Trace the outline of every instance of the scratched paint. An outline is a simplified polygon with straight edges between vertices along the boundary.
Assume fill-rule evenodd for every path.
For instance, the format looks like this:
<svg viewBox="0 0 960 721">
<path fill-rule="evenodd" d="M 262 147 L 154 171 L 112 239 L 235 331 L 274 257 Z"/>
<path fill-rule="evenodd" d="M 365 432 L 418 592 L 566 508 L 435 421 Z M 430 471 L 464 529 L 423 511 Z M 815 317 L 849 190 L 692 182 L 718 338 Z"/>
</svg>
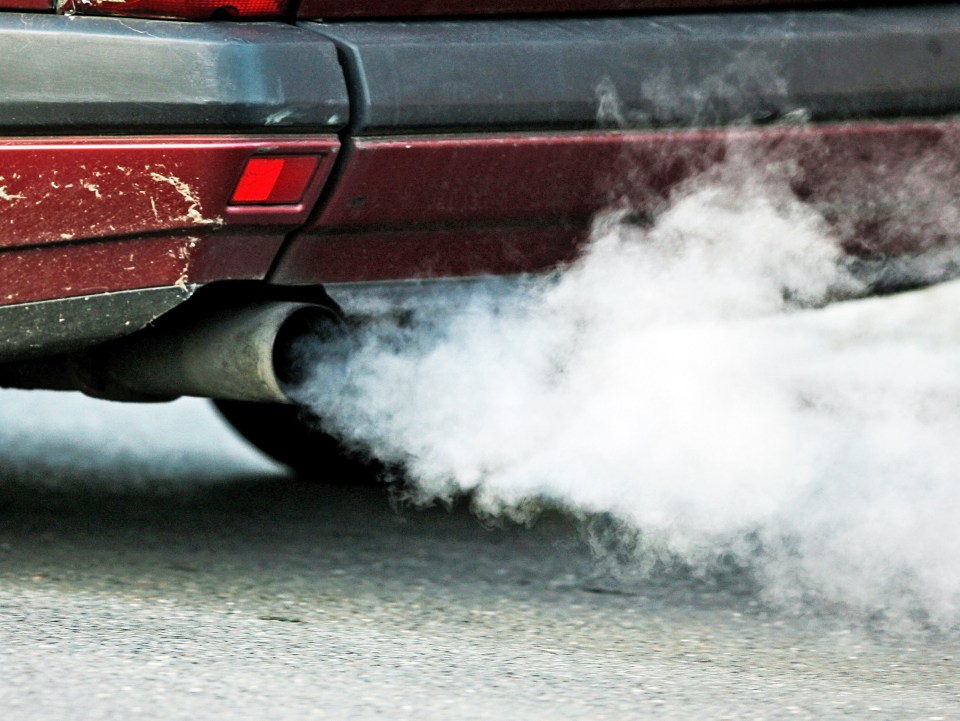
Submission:
<svg viewBox="0 0 960 721">
<path fill-rule="evenodd" d="M 12 194 L 8 192 L 6 186 L 0 186 L 0 200 L 7 201 L 14 201 L 26 199 L 24 195 L 18 194 Z"/>
<path fill-rule="evenodd" d="M 72 138 L 51 141 L 23 138 L 6 138 L 0 150 L 0 306 L 147 288 L 167 287 L 185 289 L 220 280 L 257 280 L 265 277 L 290 229 L 305 222 L 322 187 L 339 144 L 336 138 L 240 138 L 228 136 L 171 136 L 134 139 Z M 323 159 L 302 203 L 294 206 L 232 207 L 227 204 L 249 156 L 264 150 L 277 153 L 311 153 Z"/>
<path fill-rule="evenodd" d="M 21 148 L 0 149 L 0 159 L 6 170 L 18 169 L 17 177 L 10 173 L 0 182 L 0 247 L 31 245 L 77 239 L 91 239 L 223 224 L 222 217 L 205 215 L 206 206 L 224 206 L 235 174 L 220 172 L 213 175 L 203 170 L 189 154 L 163 163 L 146 162 L 148 153 L 141 151 L 121 151 L 127 163 L 105 159 L 96 165 L 88 148 L 69 148 L 51 154 L 51 162 L 39 165 L 34 154 L 16 152 Z M 243 158 L 237 158 L 233 165 L 237 167 Z"/>
<path fill-rule="evenodd" d="M 0 253 L 0 305 L 111 292 L 118 290 L 168 286 L 178 286 L 185 289 L 190 285 L 191 265 L 202 248 L 201 238 L 196 236 L 168 236 L 119 242 L 109 241 L 76 245 L 67 243 Z"/>
<path fill-rule="evenodd" d="M 325 162 L 303 204 L 289 207 L 231 208 L 228 201 L 249 157 L 265 148 L 275 152 L 312 152 L 330 160 L 338 144 L 335 139 L 234 138 L 225 137 L 180 137 L 115 140 L 92 138 L 61 139 L 55 142 L 8 138 L 0 148 L 0 249 L 116 237 L 129 237 L 175 231 L 208 230 L 230 225 L 275 225 L 277 233 L 304 222 L 328 172 L 329 162 Z"/>
<path fill-rule="evenodd" d="M 228 229 L 214 232 L 209 227 L 202 232 L 193 234 L 152 235 L 140 238 L 112 239 L 81 243 L 62 242 L 32 247 L 0 250 L 0 306 L 46 300 L 155 287 L 175 287 L 186 289 L 218 280 L 261 280 L 266 276 L 285 238 L 284 232 L 233 232 Z"/>
<path fill-rule="evenodd" d="M 187 222 L 191 222 L 197 225 L 222 225 L 224 222 L 222 218 L 205 218 L 201 211 L 201 204 L 192 188 L 175 175 L 166 175 L 156 172 L 151 172 L 150 176 L 153 180 L 171 185 L 181 196 L 188 205 L 185 213 L 179 219 Z M 151 206 L 155 215 L 157 215 L 155 199 L 151 195 Z"/>
</svg>

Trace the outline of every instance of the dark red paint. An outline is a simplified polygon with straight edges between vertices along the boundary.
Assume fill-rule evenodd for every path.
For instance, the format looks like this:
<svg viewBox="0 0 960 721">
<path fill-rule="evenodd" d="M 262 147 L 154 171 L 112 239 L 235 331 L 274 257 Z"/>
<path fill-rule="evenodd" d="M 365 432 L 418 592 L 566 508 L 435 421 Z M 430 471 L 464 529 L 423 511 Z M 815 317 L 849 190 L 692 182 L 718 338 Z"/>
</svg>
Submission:
<svg viewBox="0 0 960 721">
<path fill-rule="evenodd" d="M 301 0 L 298 10 L 299 18 L 374 17 L 391 17 L 429 15 L 459 16 L 488 14 L 583 13 L 622 11 L 675 11 L 697 9 L 716 9 L 730 7 L 745 7 L 794 6 L 831 3 L 838 5 L 844 4 L 843 0 L 461 0 L 457 1 L 445 0 Z M 864 3 L 847 2 L 851 5 Z"/>
<path fill-rule="evenodd" d="M 341 282 L 518 272 L 538 269 L 569 259 L 572 239 L 586 239 L 592 215 L 604 209 L 624 209 L 641 219 L 652 219 L 676 198 L 705 184 L 740 187 L 741 192 L 799 199 L 820 213 L 831 231 L 849 252 L 867 256 L 909 252 L 953 243 L 960 190 L 960 123 L 911 122 L 716 130 L 615 132 L 416 137 L 361 140 L 326 207 L 289 247 L 271 279 L 283 283 Z"/>
<path fill-rule="evenodd" d="M 222 280 L 258 280 L 263 279 L 277 255 L 284 238 L 282 234 L 253 229 L 244 232 L 228 230 L 220 231 L 201 238 L 189 253 L 190 262 L 185 271 L 187 282 L 200 284 Z"/>
<path fill-rule="evenodd" d="M 320 191 L 339 143 L 333 138 L 294 139 L 258 138 L 221 137 L 164 137 L 142 138 L 4 139 L 0 149 L 0 248 L 178 230 L 197 230 L 226 225 L 270 223 L 290 227 L 303 223 Z M 260 152 L 322 154 L 324 161 L 302 203 L 294 205 L 234 208 L 227 204 L 247 159 Z"/>
<path fill-rule="evenodd" d="M 165 236 L 109 242 L 57 245 L 9 251 L 0 254 L 0 303 L 9 304 L 130 289 L 173 285 L 186 282 L 186 273 L 196 240 L 182 236 Z"/>
<path fill-rule="evenodd" d="M 5 139 L 0 148 L 0 305 L 118 290 L 239 278 L 263 278 L 288 231 L 306 220 L 325 181 L 339 144 L 333 138 L 242 138 L 222 137 L 195 137 L 31 139 Z M 229 206 L 228 201 L 248 159 L 258 153 L 311 154 L 322 159 L 299 203 L 271 206 Z"/>
<path fill-rule="evenodd" d="M 514 274 L 548 269 L 560 262 L 573 260 L 587 233 L 584 226 L 453 228 L 439 230 L 403 230 L 366 233 L 346 233 L 331 235 L 305 235 L 284 255 L 274 281 L 286 284 L 311 284 L 322 278 L 325 283 L 468 276 L 483 274 Z"/>
<path fill-rule="evenodd" d="M 11 11 L 53 11 L 54 7 L 54 0 L 0 0 L 0 10 Z"/>
<path fill-rule="evenodd" d="M 276 19 L 282 19 L 287 12 L 288 0 L 138 0 L 131 2 L 116 2 L 116 0 L 65 0 L 59 11 L 70 14 L 109 15 L 117 16 L 172 19 L 206 20 L 216 17 L 223 19 Z"/>
<path fill-rule="evenodd" d="M 358 140 L 349 163 L 321 215 L 311 224 L 311 228 L 393 226 L 413 224 L 498 222 L 547 218 L 585 218 L 616 201 L 629 190 L 663 199 L 667 190 L 684 177 L 701 170 L 723 157 L 726 131 L 697 132 L 638 132 L 524 133 L 474 136 L 414 136 L 397 138 Z"/>
<path fill-rule="evenodd" d="M 705 185 L 736 186 L 743 195 L 753 193 L 810 204 L 849 252 L 872 257 L 954 244 L 960 215 L 960 123 L 903 123 L 647 132 L 540 133 L 364 139 L 358 142 L 324 208 L 284 251 L 270 280 L 292 284 L 386 280 L 537 271 L 571 260 L 588 236 L 592 215 L 606 209 L 630 210 L 641 223 L 652 219 L 678 197 Z M 126 289 L 265 277 L 290 229 L 305 222 L 329 170 L 336 140 L 291 138 L 244 139 L 220 138 L 120 139 L 14 140 L 0 149 L 0 305 Z M 226 204 L 248 159 L 260 151 L 267 155 L 325 153 L 303 202 L 293 206 L 230 206 Z"/>
<path fill-rule="evenodd" d="M 263 278 L 284 239 L 280 234 L 237 233 L 222 231 L 206 235 L 167 235 L 77 244 L 62 244 L 10 250 L 0 253 L 0 305 L 44 300 L 143 288 L 198 284 L 227 279 L 246 280 Z"/>
</svg>

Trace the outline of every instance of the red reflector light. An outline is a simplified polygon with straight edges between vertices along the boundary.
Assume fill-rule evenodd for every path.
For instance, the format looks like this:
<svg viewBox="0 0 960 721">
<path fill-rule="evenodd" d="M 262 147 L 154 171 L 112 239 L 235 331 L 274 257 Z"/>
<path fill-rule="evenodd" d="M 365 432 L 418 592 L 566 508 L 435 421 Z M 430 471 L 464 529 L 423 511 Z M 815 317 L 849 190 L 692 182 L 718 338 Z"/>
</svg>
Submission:
<svg viewBox="0 0 960 721">
<path fill-rule="evenodd" d="M 255 19 L 280 18 L 286 15 L 288 0 L 122 0 L 58 0 L 58 12 L 65 14 L 85 14 L 198 20 L 216 18 L 230 19 L 234 18 Z"/>
<path fill-rule="evenodd" d="M 248 160 L 230 201 L 231 204 L 296 204 L 302 199 L 318 165 L 319 157 L 314 155 L 298 155 L 278 157 L 255 157 Z"/>
</svg>

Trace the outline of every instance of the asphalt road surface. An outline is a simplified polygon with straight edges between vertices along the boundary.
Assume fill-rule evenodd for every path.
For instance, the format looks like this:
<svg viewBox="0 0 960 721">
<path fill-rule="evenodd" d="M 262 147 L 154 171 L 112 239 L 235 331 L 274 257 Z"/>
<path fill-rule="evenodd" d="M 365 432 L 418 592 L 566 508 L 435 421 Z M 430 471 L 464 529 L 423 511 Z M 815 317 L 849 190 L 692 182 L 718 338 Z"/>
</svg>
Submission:
<svg viewBox="0 0 960 721">
<path fill-rule="evenodd" d="M 735 573 L 707 581 L 679 572 L 640 581 L 610 574 L 587 549 L 577 521 L 553 512 L 530 527 L 483 525 L 463 503 L 453 508 L 404 508 L 388 491 L 303 486 L 243 447 L 200 402 L 146 408 L 105 405 L 72 397 L 8 392 L 0 400 L 0 719 L 375 719 L 768 719 L 781 718 L 960 719 L 960 637 L 940 631 L 893 631 L 823 609 L 788 613 L 767 607 L 749 580 Z"/>
</svg>

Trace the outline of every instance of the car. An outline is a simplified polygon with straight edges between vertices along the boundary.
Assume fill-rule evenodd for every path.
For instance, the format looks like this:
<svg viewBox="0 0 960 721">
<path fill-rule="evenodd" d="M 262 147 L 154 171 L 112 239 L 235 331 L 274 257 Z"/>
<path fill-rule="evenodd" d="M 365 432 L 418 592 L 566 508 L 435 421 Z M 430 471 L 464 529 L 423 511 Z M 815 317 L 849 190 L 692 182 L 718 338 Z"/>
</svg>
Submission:
<svg viewBox="0 0 960 721">
<path fill-rule="evenodd" d="M 484 277 L 519 277 L 558 268 L 578 257 L 596 213 L 619 206 L 641 220 L 655 216 L 677 188 L 740 153 L 792 165 L 791 193 L 824 215 L 877 291 L 949 277 L 954 266 L 936 255 L 954 243 L 955 229 L 929 226 L 957 201 L 960 179 L 960 8 L 954 3 L 824 2 L 810 0 L 206 0 L 0 0 L 0 385 L 82 391 L 101 398 L 144 402 L 190 395 L 214 398 L 237 428 L 270 454 L 296 467 L 316 462 L 318 445 L 336 453 L 337 442 L 305 427 L 289 396 L 287 350 L 303 332 L 339 335 L 373 298 L 395 307 L 416 303 L 417 288 Z M 919 162 L 936 165 L 936 193 L 902 193 Z"/>
</svg>

